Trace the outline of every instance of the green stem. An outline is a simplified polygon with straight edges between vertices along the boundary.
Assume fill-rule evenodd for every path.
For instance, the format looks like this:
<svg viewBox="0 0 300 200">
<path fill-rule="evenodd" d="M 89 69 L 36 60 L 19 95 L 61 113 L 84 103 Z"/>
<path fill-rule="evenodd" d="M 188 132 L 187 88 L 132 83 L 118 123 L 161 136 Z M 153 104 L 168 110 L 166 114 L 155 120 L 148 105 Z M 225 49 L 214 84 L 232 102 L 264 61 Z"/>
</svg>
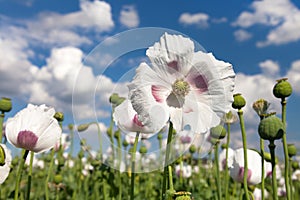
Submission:
<svg viewBox="0 0 300 200">
<path fill-rule="evenodd" d="M 228 191 L 229 185 L 229 181 L 228 166 L 228 151 L 230 140 L 230 123 L 227 123 L 227 134 L 226 149 L 226 156 L 225 171 L 225 200 L 228 200 L 229 198 Z"/>
<path fill-rule="evenodd" d="M 131 167 L 131 185 L 130 196 L 130 200 L 134 200 L 134 187 L 135 183 L 134 185 L 135 179 L 135 165 L 136 153 L 138 141 L 139 135 L 141 133 L 137 132 L 136 135 L 135 140 L 132 151 L 131 154 L 132 152 Z"/>
<path fill-rule="evenodd" d="M 2 113 L 0 115 L 0 143 L 2 143 L 3 128 L 3 123 L 5 115 L 6 114 Z"/>
<path fill-rule="evenodd" d="M 27 191 L 27 195 L 26 200 L 30 200 L 30 195 L 31 185 L 32 173 L 32 169 L 34 154 L 35 153 L 31 151 L 30 154 L 30 161 L 29 172 L 28 176 Z"/>
<path fill-rule="evenodd" d="M 219 143 L 218 141 L 215 145 L 215 169 L 216 177 L 217 191 L 218 199 L 221 200 L 222 198 L 221 186 L 220 182 L 220 178 L 219 163 L 219 153 L 218 155 L 219 151 L 218 153 L 219 149 Z"/>
<path fill-rule="evenodd" d="M 168 166 L 169 178 L 169 189 L 172 191 L 174 191 L 173 181 L 172 172 L 172 166 L 170 165 Z"/>
<path fill-rule="evenodd" d="M 261 175 L 262 173 L 261 180 L 261 200 L 264 200 L 265 199 L 264 195 L 265 185 L 265 178 L 264 173 L 265 175 L 264 160 L 264 141 L 261 137 L 260 140 L 260 144 L 261 158 L 261 162 L 262 170 Z"/>
<path fill-rule="evenodd" d="M 285 99 L 282 99 L 281 103 L 282 105 L 282 120 L 284 127 L 284 133 L 282 139 L 283 146 L 284 150 L 285 164 L 285 184 L 286 190 L 287 200 L 290 200 L 291 198 L 291 194 L 289 181 L 290 177 L 289 168 L 289 160 L 287 144 L 286 133 L 286 103 L 287 103 Z"/>
<path fill-rule="evenodd" d="M 55 151 L 53 148 L 51 151 L 51 158 L 49 167 L 47 175 L 45 182 L 45 199 L 48 200 L 49 200 L 49 195 L 48 184 L 50 177 L 52 173 L 53 164 L 54 162 L 54 157 Z"/>
<path fill-rule="evenodd" d="M 14 200 L 17 200 L 18 199 L 19 187 L 21 179 L 23 169 L 25 161 L 26 161 L 27 156 L 29 152 L 29 150 L 25 150 L 24 154 L 23 155 L 22 159 L 19 165 L 19 167 L 17 173 L 17 177 L 15 185 L 15 189 Z"/>
<path fill-rule="evenodd" d="M 171 150 L 171 144 L 170 144 L 172 140 L 173 129 L 173 125 L 172 122 L 169 122 L 169 128 L 167 140 L 167 145 L 165 159 L 165 163 L 164 161 L 165 167 L 164 165 L 163 181 L 161 199 L 164 200 L 166 194 L 167 182 L 167 174 L 169 158 Z"/>
<path fill-rule="evenodd" d="M 111 115 L 111 119 L 109 129 L 108 128 L 109 132 L 109 138 L 111 143 L 112 153 L 112 160 L 114 160 L 115 154 L 114 146 L 113 131 L 113 127 L 114 123 L 113 119 L 113 115 Z M 114 108 L 113 107 L 112 113 L 114 112 Z"/>
<path fill-rule="evenodd" d="M 245 196 L 247 200 L 251 200 L 250 199 L 248 191 L 248 185 L 247 181 L 248 173 L 248 167 L 247 150 L 246 133 L 245 128 L 243 114 L 243 112 L 240 108 L 238 111 L 238 115 L 240 120 L 240 124 L 242 135 L 243 146 L 244 154 L 244 171 L 243 184 Z"/>
<path fill-rule="evenodd" d="M 117 138 L 118 146 L 118 171 L 119 169 L 118 176 L 118 185 L 119 189 L 118 198 L 120 200 L 122 199 L 122 187 L 121 172 L 121 167 L 122 153 L 121 148 L 122 148 L 121 144 L 122 146 L 121 141 L 121 136 L 119 133 Z"/>
<path fill-rule="evenodd" d="M 275 154 L 275 147 L 276 147 L 274 143 L 274 141 L 270 141 L 269 147 L 271 156 L 272 172 L 272 179 L 273 195 L 273 200 L 278 200 L 277 189 L 276 171 Z"/>
<path fill-rule="evenodd" d="M 102 148 L 103 150 L 102 145 L 102 136 L 100 128 L 99 123 L 95 122 L 91 122 L 90 124 L 95 124 L 97 126 L 97 130 L 99 143 L 99 153 L 101 157 L 101 162 L 102 160 Z"/>
<path fill-rule="evenodd" d="M 73 153 L 74 143 L 74 132 L 73 128 L 74 127 L 70 128 L 70 132 L 71 138 L 70 137 L 71 142 L 70 147 L 69 157 L 72 157 Z"/>
</svg>

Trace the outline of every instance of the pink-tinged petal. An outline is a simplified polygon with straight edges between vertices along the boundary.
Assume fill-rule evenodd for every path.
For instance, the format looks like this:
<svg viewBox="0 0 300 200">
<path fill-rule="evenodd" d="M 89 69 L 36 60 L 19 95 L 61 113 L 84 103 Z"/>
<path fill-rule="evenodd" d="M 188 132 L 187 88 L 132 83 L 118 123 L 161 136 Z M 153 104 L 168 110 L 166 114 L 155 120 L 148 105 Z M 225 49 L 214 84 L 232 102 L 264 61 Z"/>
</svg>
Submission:
<svg viewBox="0 0 300 200">
<path fill-rule="evenodd" d="M 118 127 L 124 132 L 126 133 L 131 132 L 154 133 L 158 132 L 161 128 L 161 127 L 165 125 L 165 122 L 158 122 L 158 124 L 144 124 L 139 118 L 136 112 L 133 108 L 131 103 L 127 100 L 126 99 L 123 103 L 116 107 L 113 114 L 113 118 Z"/>
<path fill-rule="evenodd" d="M 233 100 L 233 94 L 235 74 L 231 64 L 218 60 L 210 53 L 196 52 L 194 55 L 192 63 L 193 65 L 187 76 L 187 80 L 192 83 L 198 82 L 202 83 L 197 86 L 194 84 L 192 84 L 196 86 L 195 89 L 201 91 L 199 98 L 206 99 L 212 102 L 211 105 L 213 111 L 218 113 L 220 116 L 227 112 L 231 109 L 231 105 Z M 200 85 L 204 88 L 198 86 Z"/>
<path fill-rule="evenodd" d="M 55 110 L 44 105 L 37 106 L 30 104 L 26 108 L 17 113 L 14 117 L 7 120 L 6 131 L 6 137 L 9 142 L 17 147 L 25 148 L 32 151 L 36 153 L 40 153 L 50 149 L 54 146 L 58 138 L 60 138 L 62 131 L 57 121 L 53 116 L 55 112 Z"/>
<path fill-rule="evenodd" d="M 248 167 L 248 173 L 247 180 L 248 184 L 253 185 L 259 184 L 261 181 L 262 172 L 261 163 L 261 158 L 260 154 L 253 150 L 247 149 Z M 230 176 L 235 180 L 242 183 L 243 182 L 244 168 L 244 158 L 243 147 L 239 149 L 235 150 L 233 162 L 233 164 L 230 168 Z"/>
<path fill-rule="evenodd" d="M 191 61 L 193 56 L 194 48 L 194 44 L 189 38 L 185 38 L 179 35 L 170 35 L 166 33 L 160 38 L 160 42 L 155 43 L 154 45 L 147 50 L 146 54 L 149 58 L 154 66 L 163 70 L 171 74 L 177 73 L 181 75 L 181 76 L 185 76 L 189 70 L 191 66 Z"/>
<path fill-rule="evenodd" d="M 244 175 L 245 169 L 244 171 L 244 167 L 240 167 L 238 175 L 238 180 L 237 178 L 238 182 L 243 182 Z M 249 168 L 248 170 L 247 173 L 247 181 L 248 183 L 251 177 L 252 172 Z"/>
<path fill-rule="evenodd" d="M 153 130 L 159 131 L 160 130 L 165 126 L 169 118 L 169 115 L 168 108 L 165 104 L 161 103 L 158 103 L 152 95 L 151 92 L 151 86 L 147 86 L 143 87 L 138 87 L 129 91 L 129 99 L 131 100 L 132 106 L 138 116 L 139 121 L 145 126 L 149 127 Z"/>
<path fill-rule="evenodd" d="M 193 90 L 200 94 L 208 91 L 208 82 L 205 76 L 205 74 L 200 74 L 202 73 L 193 67 L 190 71 L 186 79 L 192 88 L 192 90 Z"/>
<path fill-rule="evenodd" d="M 139 115 L 135 114 L 132 121 L 134 121 L 132 122 L 138 126 L 143 127 L 145 126 L 142 124 L 143 123 L 138 120 L 138 116 Z"/>
<path fill-rule="evenodd" d="M 169 93 L 169 90 L 157 85 L 152 85 L 151 87 L 151 91 L 152 95 L 157 102 L 159 103 L 163 103 L 166 99 Z"/>
<path fill-rule="evenodd" d="M 20 131 L 17 138 L 17 146 L 24 149 L 31 150 L 34 148 L 38 140 L 38 138 L 34 133 L 30 131 L 24 130 L 25 131 Z"/>
</svg>

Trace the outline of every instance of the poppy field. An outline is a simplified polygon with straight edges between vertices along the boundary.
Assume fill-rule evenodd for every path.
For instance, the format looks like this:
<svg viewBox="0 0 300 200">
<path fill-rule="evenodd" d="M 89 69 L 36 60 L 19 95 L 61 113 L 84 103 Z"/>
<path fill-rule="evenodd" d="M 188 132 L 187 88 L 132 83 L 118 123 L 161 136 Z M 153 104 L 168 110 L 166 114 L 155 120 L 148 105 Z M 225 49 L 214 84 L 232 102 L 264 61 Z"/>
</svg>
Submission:
<svg viewBox="0 0 300 200">
<path fill-rule="evenodd" d="M 19 111 L 14 117 L 6 118 L 5 114 L 11 111 L 13 105 L 11 99 L 3 97 L 0 102 L 0 199 L 46 199 L 65 199 L 80 200 L 84 199 L 123 200 L 181 200 L 200 199 L 220 200 L 239 199 L 274 200 L 281 199 L 296 200 L 300 198 L 300 171 L 296 145 L 287 143 L 286 118 L 288 100 L 293 91 L 287 77 L 273 82 L 275 87 L 269 88 L 281 106 L 281 113 L 270 112 L 269 108 L 270 104 L 266 99 L 259 99 L 255 102 L 247 102 L 243 95 L 234 92 L 235 82 L 235 74 L 233 66 L 229 63 L 215 58 L 213 54 L 195 50 L 193 41 L 183 36 L 164 33 L 158 41 L 147 49 L 146 54 L 151 63 L 141 62 L 137 69 L 134 77 L 128 85 L 128 96 L 122 97 L 113 92 L 108 100 L 111 105 L 111 120 L 107 129 L 104 133 L 109 142 L 104 139 L 98 122 L 79 124 L 65 124 L 63 111 L 58 111 L 53 107 L 46 105 L 34 105 L 29 103 L 27 107 Z M 244 121 L 244 106 L 250 103 L 260 121 L 257 125 L 259 149 L 247 148 L 247 128 Z M 98 141 L 99 147 L 95 152 L 85 139 L 75 140 L 75 134 L 86 131 L 91 126 L 97 126 L 94 139 Z M 242 139 L 242 147 L 237 149 L 231 148 L 231 124 L 238 126 Z M 277 155 L 276 148 L 278 144 L 282 145 L 282 158 Z M 67 131 L 63 131 L 63 127 L 67 127 Z"/>
</svg>

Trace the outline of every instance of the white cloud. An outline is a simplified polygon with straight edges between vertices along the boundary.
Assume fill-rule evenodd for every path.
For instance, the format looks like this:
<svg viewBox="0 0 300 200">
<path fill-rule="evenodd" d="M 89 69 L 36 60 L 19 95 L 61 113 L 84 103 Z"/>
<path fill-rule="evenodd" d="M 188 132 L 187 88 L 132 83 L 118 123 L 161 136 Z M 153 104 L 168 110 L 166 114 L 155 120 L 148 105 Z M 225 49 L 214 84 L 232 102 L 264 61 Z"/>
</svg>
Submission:
<svg viewBox="0 0 300 200">
<path fill-rule="evenodd" d="M 183 13 L 179 18 L 179 22 L 184 25 L 195 25 L 200 27 L 201 28 L 206 28 L 208 27 L 208 23 L 209 17 L 207 14 L 203 13 L 189 14 L 191 13 Z"/>
<path fill-rule="evenodd" d="M 236 40 L 241 42 L 244 41 L 249 40 L 252 36 L 252 34 L 244 30 L 241 29 L 236 31 L 235 30 L 234 35 Z"/>
<path fill-rule="evenodd" d="M 276 78 L 278 78 L 280 70 L 280 67 L 278 63 L 272 60 L 269 60 L 269 59 L 259 63 L 259 67 L 260 67 L 264 75 Z"/>
<path fill-rule="evenodd" d="M 4 19 L 0 27 L 0 36 L 5 37 L 17 37 L 24 38 L 31 42 L 40 46 L 42 44 L 63 46 L 68 45 L 78 46 L 84 44 L 90 44 L 91 42 L 89 38 L 78 33 L 78 30 L 104 32 L 109 31 L 115 26 L 112 17 L 111 8 L 109 4 L 103 1 L 96 0 L 92 2 L 86 0 L 82 0 L 80 3 L 80 9 L 81 10 L 65 14 L 61 14 L 52 12 L 44 12 L 32 19 L 21 20 L 15 19 L 10 19 L 4 16 L 0 16 L 0 17 Z"/>
<path fill-rule="evenodd" d="M 120 13 L 120 17 L 119 19 L 121 24 L 127 27 L 128 28 L 133 28 L 138 27 L 140 20 L 139 22 L 139 17 L 137 11 L 134 6 L 130 6 L 126 5 L 128 6 L 123 6 L 123 7 Z"/>
<path fill-rule="evenodd" d="M 265 41 L 261 41 L 257 43 L 257 47 L 261 47 L 269 45 L 278 45 L 296 41 L 300 40 L 300 32 L 298 31 L 300 28 L 300 10 L 289 0 L 266 0 L 262 1 L 255 1 L 251 4 L 251 8 L 252 12 L 246 11 L 242 12 L 237 19 L 233 24 L 233 25 L 241 27 L 246 28 L 259 24 L 272 27 L 270 31 L 267 35 Z"/>
<path fill-rule="evenodd" d="M 291 67 L 286 76 L 287 77 L 289 82 L 290 82 L 292 86 L 294 91 L 299 94 L 300 94 L 300 60 L 297 60 L 292 63 Z"/>
</svg>

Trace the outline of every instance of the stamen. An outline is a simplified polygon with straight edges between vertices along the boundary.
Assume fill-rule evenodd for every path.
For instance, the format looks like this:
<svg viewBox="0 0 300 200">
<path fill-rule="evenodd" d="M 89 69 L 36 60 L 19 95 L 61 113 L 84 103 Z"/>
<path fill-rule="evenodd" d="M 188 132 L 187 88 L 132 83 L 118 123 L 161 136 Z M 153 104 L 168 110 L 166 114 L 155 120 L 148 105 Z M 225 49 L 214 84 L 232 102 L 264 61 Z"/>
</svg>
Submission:
<svg viewBox="0 0 300 200">
<path fill-rule="evenodd" d="M 187 95 L 189 93 L 190 89 L 190 85 L 188 84 L 189 83 L 181 79 L 177 80 L 176 80 L 172 86 L 173 93 L 179 96 L 183 97 Z"/>
</svg>

